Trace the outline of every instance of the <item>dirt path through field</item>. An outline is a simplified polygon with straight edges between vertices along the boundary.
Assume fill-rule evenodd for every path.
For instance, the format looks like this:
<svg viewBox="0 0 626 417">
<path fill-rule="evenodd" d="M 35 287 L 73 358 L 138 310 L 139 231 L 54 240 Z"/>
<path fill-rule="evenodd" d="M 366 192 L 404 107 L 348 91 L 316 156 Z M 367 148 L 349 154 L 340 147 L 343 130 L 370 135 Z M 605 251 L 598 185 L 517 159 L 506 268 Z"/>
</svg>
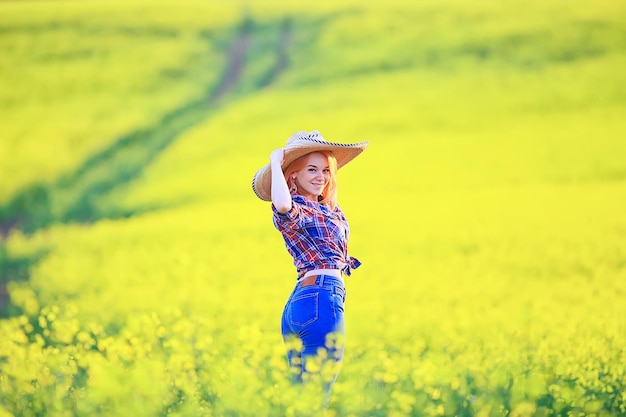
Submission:
<svg viewBox="0 0 626 417">
<path fill-rule="evenodd" d="M 140 176 L 147 167 L 185 131 L 206 120 L 222 99 L 232 93 L 241 80 L 254 37 L 255 23 L 247 18 L 242 23 L 226 52 L 227 62 L 225 71 L 219 84 L 211 89 L 200 99 L 186 104 L 166 114 L 154 125 L 128 133 L 117 140 L 109 147 L 87 159 L 72 172 L 67 173 L 51 184 L 33 184 L 15 195 L 4 207 L 0 207 L 0 318 L 6 312 L 9 301 L 7 285 L 11 281 L 25 281 L 29 275 L 24 273 L 24 262 L 31 264 L 28 259 L 12 259 L 7 253 L 3 243 L 14 229 L 29 234 L 55 223 L 90 223 L 103 219 L 123 218 L 162 207 L 135 208 L 130 211 L 102 212 L 99 202 L 115 189 L 126 185 Z M 291 23 L 285 20 L 280 29 L 280 35 L 273 51 L 275 65 L 257 83 L 257 88 L 262 89 L 272 84 L 288 66 L 287 51 L 291 38 Z M 64 207 L 59 211 L 59 201 L 64 202 Z M 32 259 L 33 264 L 39 260 L 38 256 Z M 52 208 L 56 204 L 54 213 Z"/>
</svg>

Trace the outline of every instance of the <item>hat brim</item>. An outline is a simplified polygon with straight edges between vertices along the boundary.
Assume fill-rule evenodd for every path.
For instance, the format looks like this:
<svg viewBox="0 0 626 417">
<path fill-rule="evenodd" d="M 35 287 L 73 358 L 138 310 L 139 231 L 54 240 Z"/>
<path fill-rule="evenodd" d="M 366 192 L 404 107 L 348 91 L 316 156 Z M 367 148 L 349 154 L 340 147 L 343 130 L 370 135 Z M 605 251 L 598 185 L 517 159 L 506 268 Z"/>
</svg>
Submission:
<svg viewBox="0 0 626 417">
<path fill-rule="evenodd" d="M 284 149 L 284 158 L 281 167 L 283 171 L 294 161 L 300 157 L 316 151 L 330 151 L 337 160 L 337 169 L 342 167 L 362 153 L 370 142 L 361 142 L 350 144 L 345 144 L 329 142 L 306 141 L 306 144 L 301 141 L 290 146 L 289 143 Z M 257 171 L 253 178 L 252 185 L 253 190 L 259 199 L 266 201 L 271 201 L 271 187 L 272 177 L 270 164 L 267 164 Z"/>
</svg>

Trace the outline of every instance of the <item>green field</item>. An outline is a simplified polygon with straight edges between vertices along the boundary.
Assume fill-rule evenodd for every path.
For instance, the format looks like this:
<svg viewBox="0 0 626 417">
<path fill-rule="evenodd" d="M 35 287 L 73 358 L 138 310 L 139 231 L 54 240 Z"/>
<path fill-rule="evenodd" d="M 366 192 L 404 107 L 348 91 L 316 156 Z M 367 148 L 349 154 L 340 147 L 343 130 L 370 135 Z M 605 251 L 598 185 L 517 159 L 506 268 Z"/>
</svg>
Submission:
<svg viewBox="0 0 626 417">
<path fill-rule="evenodd" d="M 387 1 L 383 2 L 173 1 L 1 1 L 0 11 L 0 416 L 532 416 L 626 416 L 626 4 L 619 1 Z M 364 263 L 346 282 L 347 353 L 328 408 L 322 410 L 290 383 L 280 330 L 281 310 L 294 284 L 295 272 L 279 233 L 272 226 L 270 205 L 257 199 L 250 186 L 253 175 L 294 131 L 318 129 L 331 142 L 371 141 L 368 150 L 339 173 L 339 201 L 351 224 L 350 252 Z"/>
</svg>

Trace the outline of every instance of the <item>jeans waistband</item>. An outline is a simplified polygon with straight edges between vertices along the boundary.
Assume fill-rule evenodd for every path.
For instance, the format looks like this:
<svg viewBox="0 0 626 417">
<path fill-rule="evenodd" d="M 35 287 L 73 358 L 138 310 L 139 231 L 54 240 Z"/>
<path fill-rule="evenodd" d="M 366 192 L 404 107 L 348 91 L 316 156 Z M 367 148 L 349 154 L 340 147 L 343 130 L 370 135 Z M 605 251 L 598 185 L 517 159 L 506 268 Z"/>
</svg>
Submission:
<svg viewBox="0 0 626 417">
<path fill-rule="evenodd" d="M 323 289 L 329 291 L 333 294 L 338 294 L 345 302 L 346 296 L 346 292 L 343 281 L 339 278 L 329 275 L 312 275 L 299 280 L 294 289 L 294 293 L 300 289 L 304 287 L 312 286 Z"/>
</svg>

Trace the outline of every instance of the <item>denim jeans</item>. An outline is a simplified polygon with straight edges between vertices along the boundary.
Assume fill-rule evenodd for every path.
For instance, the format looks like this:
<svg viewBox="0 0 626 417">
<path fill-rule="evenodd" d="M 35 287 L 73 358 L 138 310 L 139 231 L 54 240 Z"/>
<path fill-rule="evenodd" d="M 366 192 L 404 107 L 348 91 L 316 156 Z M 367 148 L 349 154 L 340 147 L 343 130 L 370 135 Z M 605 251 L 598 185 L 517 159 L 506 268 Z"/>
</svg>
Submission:
<svg viewBox="0 0 626 417">
<path fill-rule="evenodd" d="M 300 383 L 319 378 L 328 399 L 330 392 L 338 374 L 344 351 L 345 327 L 344 316 L 345 288 L 343 282 L 336 277 L 325 275 L 319 275 L 314 285 L 302 286 L 301 282 L 297 283 L 285 306 L 282 317 L 282 333 L 287 349 L 287 357 L 294 382 Z"/>
</svg>

